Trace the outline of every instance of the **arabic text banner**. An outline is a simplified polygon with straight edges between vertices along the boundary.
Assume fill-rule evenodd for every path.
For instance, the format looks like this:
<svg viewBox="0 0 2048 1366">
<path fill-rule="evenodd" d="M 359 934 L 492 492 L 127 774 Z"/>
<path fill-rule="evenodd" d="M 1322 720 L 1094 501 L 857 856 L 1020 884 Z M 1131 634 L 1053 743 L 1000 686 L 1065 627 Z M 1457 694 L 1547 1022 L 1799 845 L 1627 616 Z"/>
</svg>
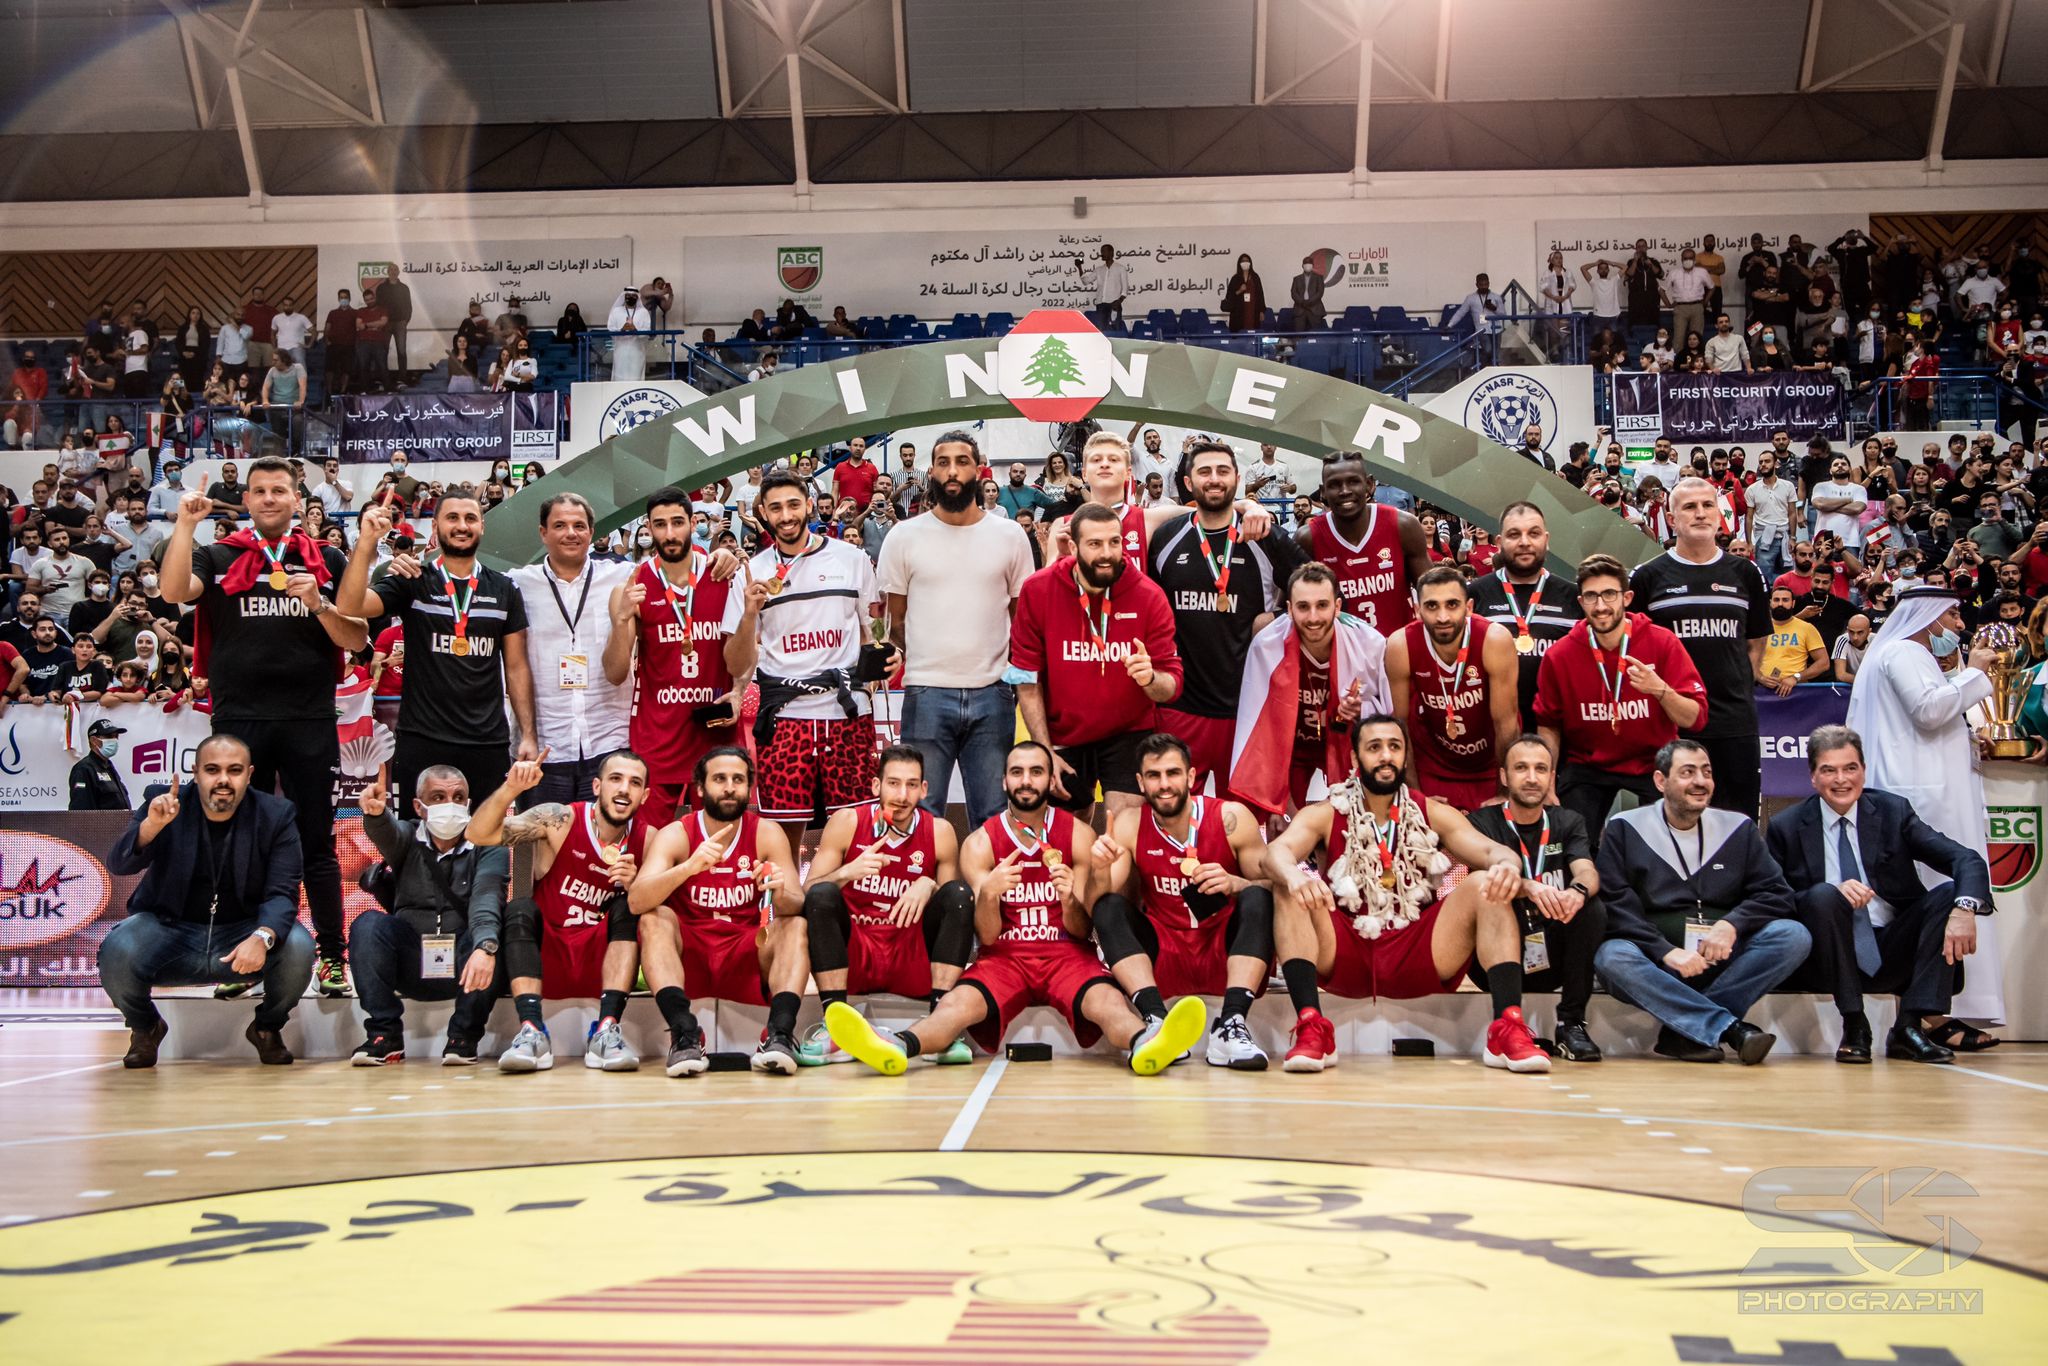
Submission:
<svg viewBox="0 0 2048 1366">
<path fill-rule="evenodd" d="M 1258 226 L 1166 226 L 1033 230 L 693 237 L 681 246 L 688 266 L 687 314 L 694 320 L 732 324 L 784 297 L 797 299 L 823 320 L 839 304 L 852 315 L 944 317 L 957 313 L 1026 312 L 1038 307 L 1092 307 L 1095 291 L 1076 266 L 1097 264 L 1101 245 L 1111 245 L 1130 273 L 1125 317 L 1137 321 L 1151 308 L 1200 309 L 1216 314 L 1240 253 L 1250 253 L 1269 306 L 1277 313 L 1288 306 L 1290 283 L 1308 257 L 1325 281 L 1324 305 L 1332 317 L 1351 305 L 1395 305 L 1430 312 L 1466 296 L 1485 257 L 1484 223 Z"/>
<path fill-rule="evenodd" d="M 1616 437 L 1630 444 L 1644 444 L 1661 435 L 1680 443 L 1762 442 L 1782 426 L 1798 442 L 1816 435 L 1840 436 L 1845 414 L 1845 396 L 1837 378 L 1828 372 L 1733 373 L 1704 375 L 1619 372 L 1612 377 Z"/>
<path fill-rule="evenodd" d="M 340 459 L 351 462 L 385 462 L 396 449 L 406 451 L 412 459 L 430 461 L 475 461 L 551 459 L 557 454 L 556 392 L 521 393 L 348 395 L 337 400 L 341 415 Z"/>
<path fill-rule="evenodd" d="M 1526 288 L 1539 295 L 1546 281 L 1544 267 L 1551 250 L 1562 253 L 1569 282 L 1578 288 L 1570 302 L 1581 311 L 1591 306 L 1591 291 L 1578 269 L 1601 258 L 1623 263 L 1633 254 L 1637 240 L 1646 240 L 1648 254 L 1662 263 L 1668 273 L 1677 269 L 1683 248 L 1698 248 L 1704 235 L 1712 235 L 1724 263 L 1724 304 L 1732 309 L 1744 303 L 1745 295 L 1737 271 L 1755 233 L 1763 236 L 1765 249 L 1780 255 L 1793 235 L 1823 250 L 1850 227 L 1869 231 L 1868 215 L 1844 214 L 1718 214 L 1689 219 L 1622 217 L 1537 222 L 1537 255 L 1521 278 Z"/>
</svg>

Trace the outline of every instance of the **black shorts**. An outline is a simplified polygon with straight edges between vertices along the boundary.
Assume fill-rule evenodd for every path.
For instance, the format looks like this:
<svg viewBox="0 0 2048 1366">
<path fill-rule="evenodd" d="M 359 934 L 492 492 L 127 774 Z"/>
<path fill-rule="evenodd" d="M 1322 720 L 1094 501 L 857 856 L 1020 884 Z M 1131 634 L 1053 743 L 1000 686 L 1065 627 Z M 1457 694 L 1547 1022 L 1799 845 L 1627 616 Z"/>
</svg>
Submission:
<svg viewBox="0 0 2048 1366">
<path fill-rule="evenodd" d="M 1083 744 L 1056 750 L 1058 756 L 1075 770 L 1065 781 L 1069 796 L 1065 801 L 1054 798 L 1054 804 L 1070 811 L 1078 811 L 1092 804 L 1098 783 L 1105 794 L 1111 792 L 1139 794 L 1136 750 L 1140 742 L 1150 734 L 1150 730 L 1121 733 Z"/>
</svg>

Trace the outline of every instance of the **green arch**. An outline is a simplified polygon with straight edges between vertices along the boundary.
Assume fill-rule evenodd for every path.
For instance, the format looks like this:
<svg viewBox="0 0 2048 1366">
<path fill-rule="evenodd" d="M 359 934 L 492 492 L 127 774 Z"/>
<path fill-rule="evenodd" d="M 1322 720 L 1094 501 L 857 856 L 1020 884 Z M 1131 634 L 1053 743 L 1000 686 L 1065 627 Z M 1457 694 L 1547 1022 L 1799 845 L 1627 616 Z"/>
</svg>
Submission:
<svg viewBox="0 0 2048 1366">
<path fill-rule="evenodd" d="M 1376 477 L 1481 525 L 1496 526 L 1500 508 L 1521 498 L 1543 509 L 1550 527 L 1552 568 L 1567 572 L 1584 556 L 1603 551 L 1632 566 L 1654 554 L 1655 545 L 1613 512 L 1516 454 L 1456 423 L 1345 380 L 1218 349 L 1112 338 L 1118 380 L 1090 415 L 1099 419 L 1165 422 L 1311 454 L 1361 449 Z M 638 516 L 646 496 L 666 485 L 697 487 L 784 456 L 879 430 L 1014 417 L 1018 412 L 995 389 L 996 338 L 897 347 L 791 371 L 721 392 L 602 443 L 508 500 L 487 525 L 480 556 L 501 570 L 541 558 L 537 511 L 542 500 L 561 491 L 582 494 L 597 511 L 599 531 L 615 530 Z"/>
</svg>

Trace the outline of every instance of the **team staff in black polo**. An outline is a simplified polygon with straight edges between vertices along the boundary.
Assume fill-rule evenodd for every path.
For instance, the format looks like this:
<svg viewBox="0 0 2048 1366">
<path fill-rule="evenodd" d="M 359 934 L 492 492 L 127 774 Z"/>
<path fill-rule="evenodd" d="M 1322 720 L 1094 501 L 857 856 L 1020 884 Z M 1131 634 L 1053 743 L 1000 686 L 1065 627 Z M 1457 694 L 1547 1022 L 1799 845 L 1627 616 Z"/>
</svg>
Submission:
<svg viewBox="0 0 2048 1366">
<path fill-rule="evenodd" d="M 362 513 L 359 535 L 336 596 L 343 608 L 373 618 L 393 613 L 401 622 L 405 647 L 405 686 L 391 766 L 393 797 L 409 804 L 419 773 L 431 764 L 449 764 L 463 773 L 471 792 L 497 790 L 513 763 L 513 738 L 504 713 L 507 699 L 518 729 L 518 760 L 540 760 L 535 731 L 534 693 L 526 646 L 527 619 L 522 595 L 510 577 L 477 563 L 475 555 L 484 524 L 482 504 L 470 489 L 460 488 L 441 497 L 434 515 L 435 558 L 410 577 L 388 572 L 369 586 L 377 547 L 392 523 L 388 508 L 373 504 Z"/>
<path fill-rule="evenodd" d="M 1507 628 L 1514 636 L 1519 661 L 1518 702 L 1524 731 L 1535 731 L 1534 703 L 1541 661 L 1553 644 L 1564 638 L 1583 615 L 1578 598 L 1578 585 L 1572 578 L 1551 573 L 1546 567 L 1549 539 L 1544 513 L 1532 503 L 1518 500 L 1503 509 L 1494 572 L 1473 577 L 1468 584 L 1472 612 Z"/>
<path fill-rule="evenodd" d="M 209 497 L 191 492 L 180 498 L 175 528 L 161 551 L 159 593 L 168 604 L 196 603 L 193 673 L 209 679 L 214 734 L 233 733 L 250 749 L 251 784 L 260 794 L 278 789 L 294 806 L 318 956 L 316 980 L 323 995 L 345 995 L 342 891 L 333 830 L 333 792 L 340 764 L 334 690 L 347 652 L 361 651 L 369 641 L 364 620 L 339 610 L 333 597 L 345 563 L 339 552 L 292 528 L 299 502 L 290 465 L 282 458 L 262 457 L 251 463 L 242 496 L 253 526 L 195 548 L 195 527 L 213 515 Z"/>
<path fill-rule="evenodd" d="M 1758 819 L 1761 799 L 1761 763 L 1754 677 L 1772 626 L 1768 589 L 1753 562 L 1726 553 L 1715 540 L 1721 524 L 1716 489 L 1704 479 L 1688 477 L 1679 479 L 1669 499 L 1669 517 L 1676 536 L 1672 549 L 1635 569 L 1630 582 L 1635 608 L 1680 638 L 1708 693 L 1705 725 L 1683 733 L 1706 749 L 1714 775 L 1713 806 Z"/>
</svg>

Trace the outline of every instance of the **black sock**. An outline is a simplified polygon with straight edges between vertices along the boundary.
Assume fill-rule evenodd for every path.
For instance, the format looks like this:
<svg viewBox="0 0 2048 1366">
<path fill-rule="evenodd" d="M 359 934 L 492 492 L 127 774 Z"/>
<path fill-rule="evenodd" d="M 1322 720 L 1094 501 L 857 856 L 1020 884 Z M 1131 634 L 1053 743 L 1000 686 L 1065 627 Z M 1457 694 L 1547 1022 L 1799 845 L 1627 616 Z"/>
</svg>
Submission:
<svg viewBox="0 0 2048 1366">
<path fill-rule="evenodd" d="M 842 988 L 834 990 L 820 989 L 818 994 L 821 1002 L 821 1006 L 828 1006 L 834 1003 L 847 1004 L 849 994 L 847 990 Z"/>
<path fill-rule="evenodd" d="M 1219 1015 L 1219 1021 L 1242 1018 L 1249 1009 L 1253 999 L 1253 992 L 1249 989 L 1238 987 L 1228 987 L 1224 993 L 1222 1005 Z"/>
<path fill-rule="evenodd" d="M 626 1005 L 628 993 L 623 990 L 605 989 L 600 994 L 600 1018 L 616 1021 L 622 1018 Z"/>
<path fill-rule="evenodd" d="M 1166 1013 L 1162 995 L 1155 985 L 1142 988 L 1133 993 L 1131 998 L 1139 1014 L 1146 1019 L 1163 1017 Z"/>
<path fill-rule="evenodd" d="M 542 1008 L 542 997 L 537 994 L 520 994 L 515 999 L 515 1009 L 517 1017 L 522 1023 L 532 1024 L 537 1027 L 543 1027 Z"/>
<path fill-rule="evenodd" d="M 1842 1020 L 1845 1030 L 1853 1026 L 1860 1026 L 1866 1033 L 1870 1028 L 1867 1014 L 1863 1011 L 1859 1010 L 1851 1012 L 1842 1012 Z"/>
<path fill-rule="evenodd" d="M 928 995 L 928 1010 L 936 1010 L 940 1001 L 947 993 L 949 989 L 934 987 Z"/>
<path fill-rule="evenodd" d="M 698 1036 L 700 1032 L 687 995 L 680 987 L 667 987 L 655 992 L 655 1002 L 671 1032 L 672 1042 L 678 1044 Z"/>
<path fill-rule="evenodd" d="M 915 1057 L 920 1053 L 921 1045 L 916 1035 L 910 1031 L 896 1031 L 896 1037 L 903 1047 L 907 1057 Z"/>
<path fill-rule="evenodd" d="M 1522 1000 L 1524 973 L 1522 964 L 1516 960 L 1486 967 L 1485 972 L 1496 1018 L 1509 1008 L 1520 1006 Z"/>
<path fill-rule="evenodd" d="M 792 1034 L 801 1005 L 800 995 L 792 992 L 777 992 L 771 998 L 768 1022 L 770 1033 Z"/>
<path fill-rule="evenodd" d="M 1720 1037 L 1720 1042 L 1731 1048 L 1739 1048 L 1743 1039 L 1742 1022 L 1738 1021 L 1729 1026 Z"/>
<path fill-rule="evenodd" d="M 1296 1010 L 1319 1009 L 1320 1000 L 1315 967 L 1311 960 L 1294 958 L 1281 962 L 1280 969 L 1292 1004 Z"/>
</svg>

